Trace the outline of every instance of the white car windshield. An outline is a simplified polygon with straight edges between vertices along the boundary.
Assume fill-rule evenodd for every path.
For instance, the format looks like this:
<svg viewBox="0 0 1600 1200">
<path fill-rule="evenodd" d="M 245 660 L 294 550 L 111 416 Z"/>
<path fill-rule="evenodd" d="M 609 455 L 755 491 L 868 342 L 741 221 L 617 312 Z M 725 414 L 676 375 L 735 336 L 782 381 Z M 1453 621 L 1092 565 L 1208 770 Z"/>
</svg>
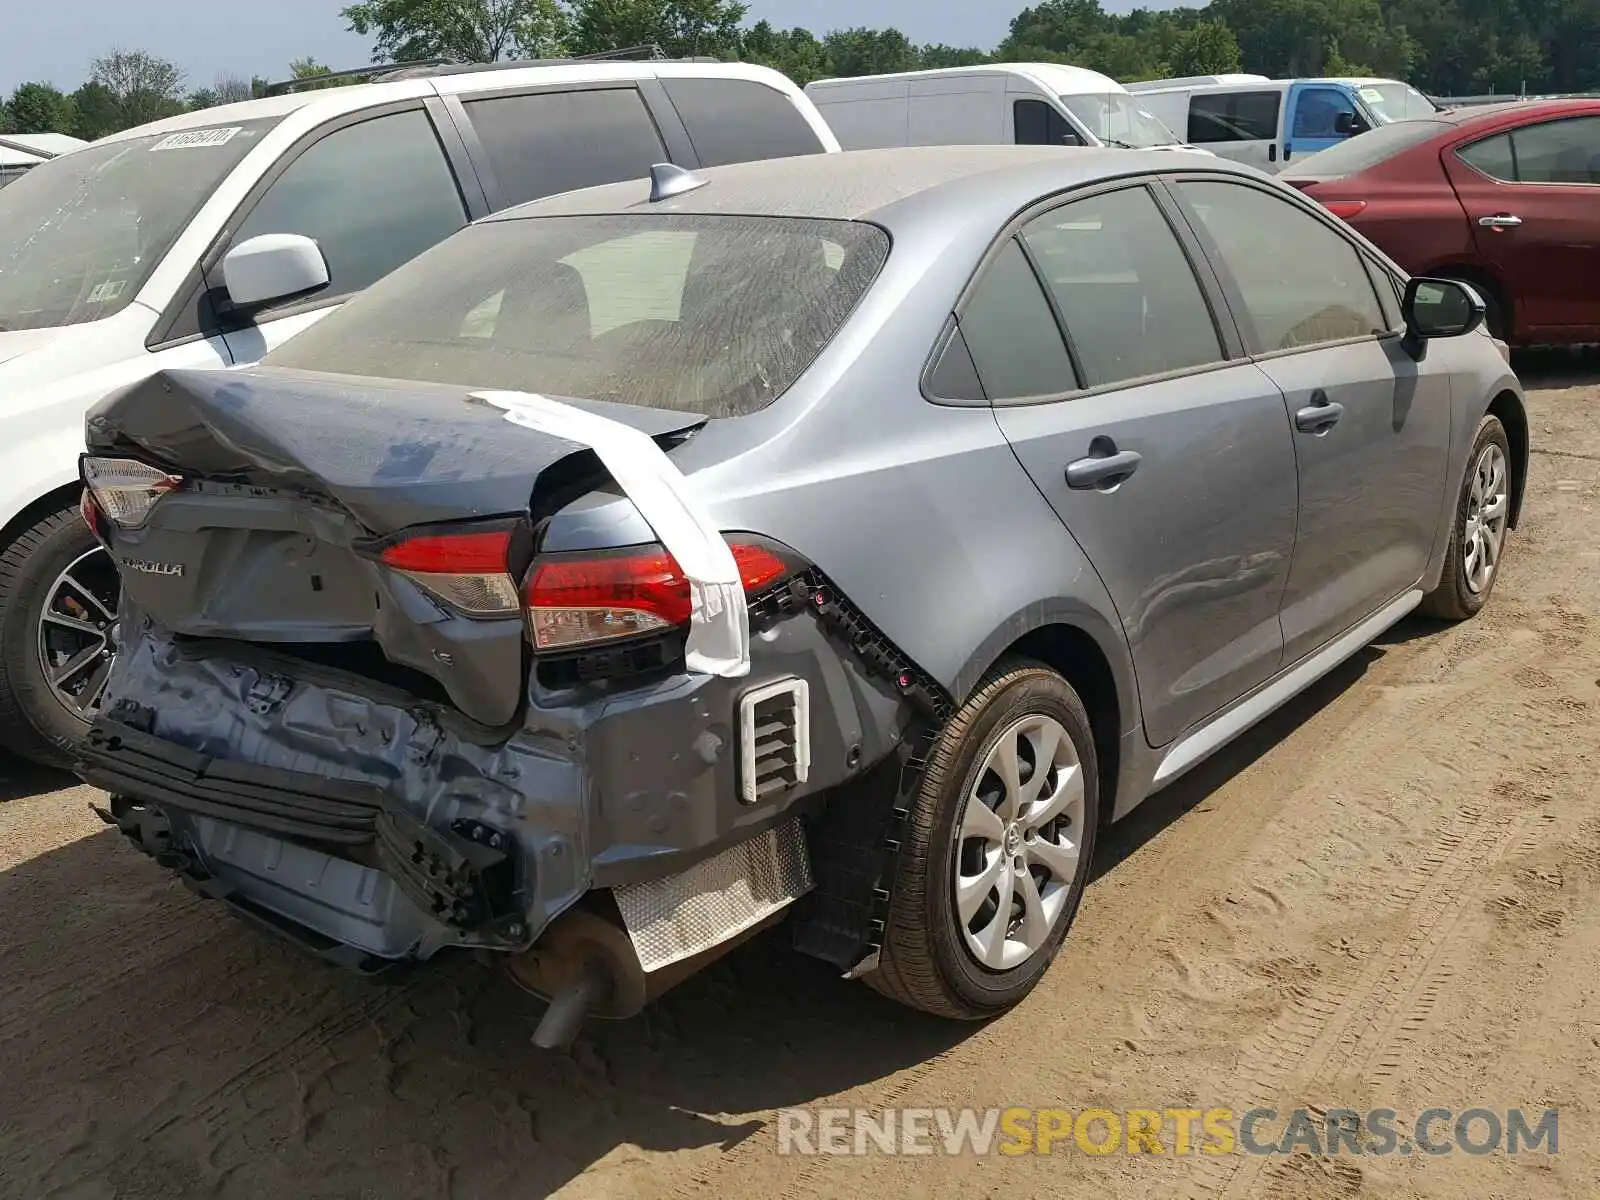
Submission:
<svg viewBox="0 0 1600 1200">
<path fill-rule="evenodd" d="M 1180 144 L 1179 140 L 1168 127 L 1153 115 L 1141 108 L 1136 97 L 1126 93 L 1063 95 L 1061 100 L 1081 122 L 1103 143 L 1123 148 L 1145 148 Z"/>
<path fill-rule="evenodd" d="M 277 118 L 227 122 L 217 126 L 96 143 L 34 167 L 0 191 L 0 332 L 70 325 L 105 318 L 126 307 L 203 203 Z"/>
<path fill-rule="evenodd" d="M 1396 82 L 1361 84 L 1359 93 L 1374 116 L 1383 124 L 1426 118 L 1436 113 L 1439 109 L 1419 91 L 1407 84 Z"/>
</svg>

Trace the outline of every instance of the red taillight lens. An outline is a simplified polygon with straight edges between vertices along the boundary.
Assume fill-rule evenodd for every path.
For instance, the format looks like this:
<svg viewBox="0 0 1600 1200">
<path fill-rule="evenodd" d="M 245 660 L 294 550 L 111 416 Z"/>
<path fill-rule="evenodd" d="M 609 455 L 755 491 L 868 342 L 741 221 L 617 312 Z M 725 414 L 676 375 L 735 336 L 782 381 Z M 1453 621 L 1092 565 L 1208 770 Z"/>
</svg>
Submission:
<svg viewBox="0 0 1600 1200">
<path fill-rule="evenodd" d="M 484 618 L 514 615 L 520 611 L 520 598 L 508 565 L 511 536 L 509 529 L 455 533 L 420 534 L 391 544 L 379 552 L 381 561 L 407 577 L 425 591 L 468 616 Z"/>
<path fill-rule="evenodd" d="M 535 647 L 542 650 L 567 649 L 669 629 L 689 621 L 691 609 L 690 586 L 673 557 L 660 546 L 537 563 L 526 584 L 529 628 Z M 762 546 L 742 543 L 731 546 L 746 593 L 758 593 L 776 583 L 792 570 L 780 556 Z"/>
<path fill-rule="evenodd" d="M 85 455 L 80 462 L 80 473 L 92 502 L 109 521 L 122 528 L 134 530 L 143 526 L 156 502 L 163 496 L 183 488 L 183 478 L 136 460 L 103 458 Z"/>
<path fill-rule="evenodd" d="M 1367 202 L 1363 200 L 1321 200 L 1320 203 L 1334 215 L 1345 220 L 1349 220 L 1360 214 L 1367 206 Z"/>
<path fill-rule="evenodd" d="M 80 515 L 95 538 L 101 542 L 105 542 L 105 532 L 103 528 L 104 517 L 95 502 L 91 492 L 86 488 L 82 492 L 80 503 Z"/>
</svg>

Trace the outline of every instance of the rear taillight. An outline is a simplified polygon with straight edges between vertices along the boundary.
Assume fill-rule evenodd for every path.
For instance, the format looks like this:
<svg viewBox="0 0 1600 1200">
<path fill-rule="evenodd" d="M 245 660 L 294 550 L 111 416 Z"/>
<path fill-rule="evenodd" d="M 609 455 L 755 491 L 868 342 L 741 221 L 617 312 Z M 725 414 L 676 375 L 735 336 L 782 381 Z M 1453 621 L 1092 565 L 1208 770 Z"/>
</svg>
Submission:
<svg viewBox="0 0 1600 1200">
<path fill-rule="evenodd" d="M 428 593 L 469 616 L 483 618 L 510 616 L 521 612 L 519 592 L 508 565 L 512 536 L 510 529 L 414 535 L 392 543 L 380 551 L 379 559 Z"/>
<path fill-rule="evenodd" d="M 538 650 L 568 650 L 667 630 L 687 623 L 691 613 L 691 591 L 689 582 L 672 556 L 658 545 L 621 551 L 542 561 L 534 566 L 524 587 L 530 637 Z M 793 572 L 789 564 L 773 550 L 751 543 L 732 543 L 731 547 L 747 595 L 762 592 Z"/>
<path fill-rule="evenodd" d="M 150 465 L 131 459 L 86 456 L 81 459 L 80 470 L 87 493 L 81 510 L 99 535 L 103 532 L 89 515 L 91 505 L 108 520 L 123 529 L 138 529 L 145 524 L 154 505 L 163 496 L 183 488 L 182 478 Z"/>
<path fill-rule="evenodd" d="M 88 488 L 84 488 L 81 495 L 80 504 L 80 515 L 97 541 L 104 542 L 106 538 L 106 532 L 104 528 L 104 517 Z"/>
<path fill-rule="evenodd" d="M 1360 214 L 1367 206 L 1367 202 L 1363 200 L 1319 200 L 1321 204 L 1334 215 L 1345 220 L 1349 220 Z"/>
</svg>

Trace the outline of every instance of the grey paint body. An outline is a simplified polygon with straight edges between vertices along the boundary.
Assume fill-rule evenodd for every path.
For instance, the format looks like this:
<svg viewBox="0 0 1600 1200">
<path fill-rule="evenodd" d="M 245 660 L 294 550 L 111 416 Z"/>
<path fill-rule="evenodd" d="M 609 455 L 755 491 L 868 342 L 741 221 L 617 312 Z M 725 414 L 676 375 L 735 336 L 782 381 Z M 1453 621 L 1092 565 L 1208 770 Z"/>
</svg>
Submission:
<svg viewBox="0 0 1600 1200">
<path fill-rule="evenodd" d="M 615 212 L 746 213 L 872 220 L 891 233 L 894 251 L 861 305 L 792 389 L 758 414 L 706 423 L 671 453 L 722 528 L 769 536 L 814 564 L 900 651 L 960 703 L 1019 638 L 1064 625 L 1093 641 L 1115 686 L 1117 775 L 1107 794 L 1117 816 L 1341 659 L 1400 615 L 1439 580 L 1468 450 L 1481 417 L 1497 397 L 1520 413 L 1521 386 L 1483 334 L 1433 342 L 1420 365 L 1402 351 L 1398 333 L 1252 359 L 1225 328 L 1231 360 L 1218 367 L 1031 404 L 937 403 L 923 395 L 922 368 L 999 236 L 1039 202 L 1118 179 L 1204 175 L 1258 182 L 1348 237 L 1381 270 L 1400 272 L 1354 233 L 1258 173 L 1201 155 L 1036 148 L 939 148 L 772 161 L 707 172 L 711 185 L 650 205 L 645 184 L 614 185 L 545 200 L 490 219 Z M 910 718 L 907 705 L 801 611 L 752 640 L 752 673 L 743 681 L 681 676 L 640 688 L 549 694 L 520 665 L 520 628 L 462 631 L 392 580 L 385 649 L 436 679 L 467 716 L 447 717 L 435 767 L 411 766 L 403 748 L 420 713 L 442 709 L 346 675 L 320 677 L 297 666 L 266 668 L 225 641 L 174 649 L 173 632 L 271 642 L 310 641 L 284 591 L 277 603 L 195 626 L 201 600 L 174 601 L 182 581 L 128 574 L 126 640 L 109 696 L 152 708 L 161 736 L 220 756 L 383 783 L 431 825 L 464 812 L 511 815 L 528 863 L 526 942 L 587 889 L 676 870 L 867 770 L 895 747 Z M 210 823 L 188 831 L 210 869 L 290 919 L 380 955 L 424 954 L 458 939 L 383 891 L 380 875 L 326 867 L 319 853 L 253 834 L 228 840 Z M 740 692 L 792 673 L 811 684 L 816 765 L 806 786 L 754 810 L 736 803 L 731 723 Z M 571 503 L 549 521 L 543 552 L 648 543 L 653 533 L 624 496 L 601 489 Z M 1063 472 L 1099 436 L 1144 455 L 1138 472 L 1112 492 L 1068 489 Z M 210 394 L 311 396 L 364 386 L 264 368 L 230 374 Z M 181 554 L 187 501 L 170 497 L 129 545 L 142 557 Z M 525 439 L 529 470 L 504 493 L 527 496 L 540 469 L 559 456 L 536 434 L 499 425 L 500 446 L 514 459 Z M 471 632 L 490 657 L 462 656 L 464 671 L 499 672 L 494 700 L 482 701 L 483 681 L 441 670 L 430 651 Z M 289 674 L 298 687 L 276 716 L 248 712 L 240 679 Z M 1346 417 L 1322 438 L 1295 430 L 1293 414 L 1317 388 L 1345 405 Z M 132 397 L 115 398 L 90 418 L 92 443 L 127 450 Z M 315 907 L 306 886 L 272 881 L 272 855 L 288 854 L 301 876 L 327 870 L 338 898 Z M 417 385 L 450 430 L 470 424 L 462 391 Z M 259 499 L 260 522 L 316 532 L 303 503 Z M 370 528 L 383 524 L 384 494 L 354 479 Z M 392 480 L 399 512 L 417 512 L 414 481 Z M 503 506 L 479 489 L 461 517 Z M 365 602 L 351 598 L 347 625 L 360 633 Z M 508 712 L 506 671 L 527 691 Z M 378 437 L 368 464 L 375 472 L 390 445 Z"/>
</svg>

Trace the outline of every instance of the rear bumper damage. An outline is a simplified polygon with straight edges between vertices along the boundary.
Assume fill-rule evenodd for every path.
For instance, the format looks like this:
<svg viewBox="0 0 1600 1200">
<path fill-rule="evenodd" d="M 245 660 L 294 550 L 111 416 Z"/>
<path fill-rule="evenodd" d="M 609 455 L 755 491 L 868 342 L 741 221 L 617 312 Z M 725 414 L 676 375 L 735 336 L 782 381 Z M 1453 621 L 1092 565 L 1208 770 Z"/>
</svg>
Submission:
<svg viewBox="0 0 1600 1200">
<path fill-rule="evenodd" d="M 124 628 L 137 631 L 117 660 L 108 705 L 81 751 L 80 774 L 112 795 L 101 815 L 202 895 L 225 899 L 240 913 L 335 961 L 369 970 L 458 946 L 517 953 L 535 946 L 557 918 L 578 906 L 617 916 L 643 971 L 665 974 L 778 915 L 816 882 L 807 842 L 828 843 L 822 797 L 894 756 L 916 714 L 902 685 L 840 642 L 814 613 L 800 609 L 766 625 L 753 643 L 751 675 L 741 679 L 682 674 L 607 694 L 537 694 L 515 730 L 488 730 L 439 705 L 357 675 L 245 644 L 175 638 L 132 613 Z M 810 769 L 785 787 L 750 786 L 746 741 L 753 729 L 772 736 L 769 708 L 742 712 L 787 681 L 804 706 Z M 580 900 L 608 892 L 603 906 Z"/>
</svg>

